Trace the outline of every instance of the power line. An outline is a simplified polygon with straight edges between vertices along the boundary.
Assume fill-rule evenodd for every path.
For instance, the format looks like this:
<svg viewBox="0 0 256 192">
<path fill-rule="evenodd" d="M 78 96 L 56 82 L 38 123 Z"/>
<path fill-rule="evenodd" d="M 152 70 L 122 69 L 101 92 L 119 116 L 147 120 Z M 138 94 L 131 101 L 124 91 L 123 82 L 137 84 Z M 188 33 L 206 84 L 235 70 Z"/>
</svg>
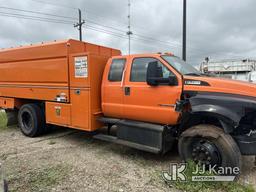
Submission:
<svg viewBox="0 0 256 192">
<path fill-rule="evenodd" d="M 56 3 L 52 3 L 44 1 L 38 0 L 29 0 L 32 1 L 43 4 L 47 4 L 58 7 L 62 7 L 70 9 L 79 9 L 76 7 L 72 7 L 62 4 Z M 81 10 L 83 11 L 81 12 L 85 12 L 86 10 L 86 12 L 90 14 L 90 13 L 97 17 L 102 18 L 105 20 L 106 20 L 106 17 L 102 16 L 99 15 L 89 10 L 85 9 L 85 11 Z M 85 20 L 95 24 L 103 26 L 104 25 L 100 24 L 97 22 L 90 20 L 90 21 L 87 19 Z M 125 24 L 113 19 L 109 19 L 110 22 L 110 20 L 115 22 L 119 24 L 125 25 Z M 105 24 L 105 27 L 110 28 L 112 28 L 114 30 L 120 31 L 120 29 L 118 29 L 114 27 L 106 26 Z M 122 32 L 127 33 L 127 31 L 121 30 L 122 31 Z M 143 29 L 144 30 L 146 31 L 147 30 Z"/>
<path fill-rule="evenodd" d="M 86 25 L 86 30 L 87 28 L 94 29 L 97 31 L 102 32 L 108 34 L 109 34 L 123 38 L 128 39 L 126 35 L 118 33 L 105 29 L 99 28 L 95 28 L 97 27 L 87 24 Z"/>
<path fill-rule="evenodd" d="M 39 0 L 29 0 L 31 1 L 43 4 L 46 4 L 51 5 L 57 7 L 61 7 L 69 9 L 76 9 L 77 11 L 78 7 L 73 7 L 66 5 L 57 3 L 53 3 Z M 99 15 L 89 10 L 85 9 L 84 8 L 85 12 L 90 13 L 95 16 L 100 17 L 104 19 L 106 19 L 106 17 L 102 16 Z M 122 23 L 116 20 L 115 22 L 116 22 L 120 24 L 125 24 L 123 23 Z M 110 19 L 113 21 L 114 21 L 114 19 Z M 84 12 L 83 9 L 82 12 Z"/>
<path fill-rule="evenodd" d="M 111 31 L 105 29 L 97 28 L 96 28 L 93 26 L 86 24 L 86 28 L 88 29 L 88 28 L 92 30 L 94 30 L 98 32 L 100 32 L 111 35 L 117 37 L 125 39 L 127 39 L 129 38 L 125 35 L 119 33 L 115 33 Z M 143 42 L 152 42 L 152 40 L 148 39 L 135 37 L 131 37 L 131 40 L 135 40 Z M 157 42 L 158 43 L 169 47 L 176 48 L 178 47 L 175 47 L 169 44 L 165 43 Z M 152 45 L 151 43 L 149 43 L 151 44 L 147 43 L 148 45 Z"/>
<path fill-rule="evenodd" d="M 63 16 L 59 15 L 44 13 L 43 12 L 31 11 L 20 9 L 5 7 L 0 7 L 0 9 L 4 9 L 20 11 L 25 12 L 36 14 L 38 14 L 50 16 L 62 18 L 75 19 L 77 18 Z M 100 26 L 106 28 L 112 29 L 116 31 L 123 32 L 121 33 L 126 33 L 126 31 L 122 30 L 109 26 L 100 24 L 91 20 L 87 20 L 87 22 Z M 35 16 L 25 15 L 10 13 L 5 13 L 1 12 L 4 14 L 9 14 L 21 17 L 27 17 L 32 18 L 30 17 L 36 18 L 41 20 L 41 19 L 45 20 L 46 19 L 51 19 L 52 22 L 53 20 L 53 19 L 49 18 Z M 148 40 L 155 41 L 166 44 L 167 42 L 169 45 L 169 42 L 155 39 L 151 37 L 146 36 L 137 34 L 133 34 L 141 38 L 147 39 Z M 71 24 L 71 23 L 65 20 L 54 19 L 55 20 L 54 21 L 58 22 Z"/>
<path fill-rule="evenodd" d="M 60 23 L 71 24 L 74 22 L 63 20 L 55 19 L 43 17 L 33 16 L 21 14 L 10 13 L 4 12 L 0 12 L 2 15 L 12 16 L 17 18 L 18 17 L 26 18 L 31 19 L 35 19 L 47 21 L 52 21 Z"/>
<path fill-rule="evenodd" d="M 74 23 L 70 20 L 65 20 L 68 19 L 76 19 L 74 18 L 58 15 L 45 13 L 41 12 L 24 10 L 22 9 L 18 9 L 6 7 L 0 7 L 1 8 L 5 9 L 21 11 L 36 14 L 46 15 L 52 17 L 56 17 L 63 18 L 65 19 L 58 19 L 54 18 L 33 16 L 32 15 L 16 14 L 12 13 L 0 12 L 1 16 L 4 16 L 17 18 L 34 20 L 55 23 L 63 24 L 67 24 L 69 25 Z M 105 25 L 95 22 L 91 20 L 85 20 L 89 23 L 94 24 L 89 26 L 91 30 L 94 30 L 100 32 L 106 33 L 117 37 L 124 38 L 125 31 L 119 29 L 114 27 Z M 156 42 L 160 44 L 175 48 L 179 47 L 180 45 L 175 44 L 172 42 L 160 40 L 150 37 L 143 35 L 137 34 L 135 33 L 133 38 L 131 39 L 147 42 Z M 98 26 L 102 28 L 97 28 L 93 25 L 97 25 Z M 119 33 L 116 32 L 121 32 Z"/>
<path fill-rule="evenodd" d="M 77 7 L 73 7 L 66 5 L 57 3 L 53 3 L 37 0 L 31 0 L 31 1 L 43 4 L 47 4 L 59 7 L 61 7 L 69 9 L 73 9 L 77 10 L 79 8 Z"/>
<path fill-rule="evenodd" d="M 126 33 L 126 31 L 124 30 L 119 29 L 111 26 L 103 25 L 105 24 L 100 24 L 97 22 L 87 19 L 84 19 L 88 22 L 96 25 L 103 27 L 111 29 L 117 31 L 124 33 Z"/>
<path fill-rule="evenodd" d="M 0 15 L 3 16 L 11 17 L 16 18 L 26 19 L 31 20 L 42 21 L 47 22 L 65 24 L 69 24 L 67 25 L 73 24 L 71 21 L 61 20 L 52 19 L 50 18 L 33 16 L 20 14 L 16 14 L 10 13 L 0 12 Z M 97 28 L 94 26 L 88 24 L 86 25 L 89 29 L 94 30 L 100 32 L 101 32 L 118 37 L 122 38 L 127 39 L 127 35 L 126 37 L 124 34 L 113 32 L 113 31 L 101 28 Z M 159 43 L 162 44 L 166 45 L 170 47 L 174 47 L 167 43 L 162 41 L 157 41 L 154 39 L 148 39 L 142 36 L 140 37 L 134 37 L 131 39 L 136 40 L 147 42 L 151 41 L 150 42 L 154 41 Z M 144 38 L 141 38 L 142 37 Z"/>
<path fill-rule="evenodd" d="M 54 6 L 67 8 L 72 9 L 77 9 L 79 8 L 72 7 L 62 4 L 52 3 L 39 0 L 30 0 L 38 3 L 53 5 Z M 129 32 L 115 28 L 115 27 L 103 25 L 98 23 L 94 21 L 85 19 L 85 21 L 98 25 L 104 27 L 112 29 L 117 31 L 126 33 L 126 34 L 132 31 L 129 30 Z M 138 36 L 152 40 L 160 42 L 163 42 L 163 40 L 158 40 L 151 37 L 143 36 L 145 35 L 133 34 L 137 36 Z M 164 43 L 172 44 L 177 46 L 182 47 L 182 44 L 177 42 L 164 41 L 166 42 Z M 129 1 L 128 3 L 129 7 L 130 7 L 130 0 L 127 0 Z M 129 16 L 127 17 L 130 17 L 130 8 L 129 9 Z M 93 13 L 90 11 L 86 10 L 86 12 Z M 196 49 L 192 48 L 190 48 L 194 50 Z M 97 15 L 98 17 L 100 16 L 98 15 Z M 106 19 L 105 16 L 104 19 Z M 94 15 L 96 15 L 95 13 Z M 130 22 L 130 19 L 129 20 Z M 130 24 L 129 25 L 130 27 Z"/>
<path fill-rule="evenodd" d="M 1 6 L 0 9 L 4 9 L 17 11 L 30 13 L 43 15 L 56 17 L 70 19 L 74 20 L 78 19 L 74 17 L 69 17 L 65 16 L 52 14 L 48 13 L 39 12 L 35 11 L 31 11 L 27 10 L 14 8 L 6 7 Z"/>
</svg>

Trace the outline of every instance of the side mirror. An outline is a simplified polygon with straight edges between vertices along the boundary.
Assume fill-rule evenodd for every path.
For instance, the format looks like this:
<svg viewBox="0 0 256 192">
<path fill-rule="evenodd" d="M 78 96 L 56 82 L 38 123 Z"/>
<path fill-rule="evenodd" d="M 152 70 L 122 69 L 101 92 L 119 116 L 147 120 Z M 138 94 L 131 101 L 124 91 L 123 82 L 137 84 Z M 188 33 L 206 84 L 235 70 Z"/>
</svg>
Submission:
<svg viewBox="0 0 256 192">
<path fill-rule="evenodd" d="M 158 80 L 160 77 L 161 79 L 161 75 L 160 72 L 162 71 L 159 71 L 158 62 L 156 61 L 152 62 L 151 61 L 148 65 L 147 72 L 147 81 L 148 85 L 154 86 L 158 85 L 157 79 Z"/>
<path fill-rule="evenodd" d="M 151 86 L 156 86 L 160 84 L 165 85 L 173 85 L 173 86 L 178 84 L 178 82 L 176 76 L 170 76 L 167 78 L 163 78 L 163 74 L 162 67 L 159 67 L 157 61 L 153 61 L 155 62 L 151 62 L 148 64 L 147 73 L 147 84 Z"/>
</svg>

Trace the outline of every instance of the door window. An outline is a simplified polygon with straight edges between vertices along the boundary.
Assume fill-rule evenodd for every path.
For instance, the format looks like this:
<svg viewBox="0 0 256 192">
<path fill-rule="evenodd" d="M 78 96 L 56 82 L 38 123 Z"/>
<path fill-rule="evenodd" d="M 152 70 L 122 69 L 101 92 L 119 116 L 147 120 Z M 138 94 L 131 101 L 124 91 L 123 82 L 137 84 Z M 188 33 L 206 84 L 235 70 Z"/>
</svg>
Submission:
<svg viewBox="0 0 256 192">
<path fill-rule="evenodd" d="M 112 62 L 109 73 L 108 78 L 109 81 L 114 82 L 118 82 L 122 80 L 123 72 L 125 66 L 126 60 L 124 59 L 114 59 Z"/>
<path fill-rule="evenodd" d="M 162 76 L 163 78 L 167 78 L 172 75 L 175 75 L 166 67 L 158 60 L 154 58 L 136 58 L 138 59 L 134 59 L 132 66 L 131 74 L 130 79 L 131 82 L 146 82 L 147 70 L 148 65 L 150 62 L 154 62 L 157 61 L 159 67 L 162 67 Z"/>
</svg>

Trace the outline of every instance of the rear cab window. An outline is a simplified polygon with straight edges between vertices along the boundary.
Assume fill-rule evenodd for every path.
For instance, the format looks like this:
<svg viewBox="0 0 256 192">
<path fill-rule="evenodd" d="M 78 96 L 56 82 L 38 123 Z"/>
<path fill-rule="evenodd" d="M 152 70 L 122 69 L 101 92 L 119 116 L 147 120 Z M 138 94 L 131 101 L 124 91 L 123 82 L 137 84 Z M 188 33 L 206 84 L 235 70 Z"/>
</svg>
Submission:
<svg viewBox="0 0 256 192">
<path fill-rule="evenodd" d="M 108 76 L 108 80 L 111 82 L 118 82 L 122 81 L 123 75 L 124 70 L 126 62 L 126 59 L 113 59 L 111 64 Z"/>
</svg>

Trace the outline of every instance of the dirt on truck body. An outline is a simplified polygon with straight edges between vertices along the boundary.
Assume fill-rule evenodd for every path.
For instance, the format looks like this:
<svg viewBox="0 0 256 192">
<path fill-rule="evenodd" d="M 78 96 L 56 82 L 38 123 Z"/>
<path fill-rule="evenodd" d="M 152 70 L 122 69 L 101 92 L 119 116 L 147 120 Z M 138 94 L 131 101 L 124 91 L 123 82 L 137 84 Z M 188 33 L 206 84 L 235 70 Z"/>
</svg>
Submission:
<svg viewBox="0 0 256 192">
<path fill-rule="evenodd" d="M 190 159 L 198 163 L 206 165 L 215 165 L 219 167 L 241 167 L 241 155 L 256 155 L 256 86 L 253 84 L 230 80 L 214 78 L 202 74 L 192 66 L 170 53 L 144 54 L 123 56 L 119 50 L 104 47 L 74 40 L 63 41 L 10 49 L 0 50 L 0 107 L 4 109 L 18 111 L 18 118 L 19 126 L 23 134 L 30 137 L 38 136 L 47 132 L 49 124 L 72 128 L 94 133 L 94 138 L 125 145 L 138 149 L 158 154 L 163 154 L 169 151 L 178 140 L 179 155 L 186 161 Z M 102 134 L 99 130 L 107 125 L 107 133 Z M 115 133 L 111 132 L 112 127 L 116 128 Z"/>
</svg>

